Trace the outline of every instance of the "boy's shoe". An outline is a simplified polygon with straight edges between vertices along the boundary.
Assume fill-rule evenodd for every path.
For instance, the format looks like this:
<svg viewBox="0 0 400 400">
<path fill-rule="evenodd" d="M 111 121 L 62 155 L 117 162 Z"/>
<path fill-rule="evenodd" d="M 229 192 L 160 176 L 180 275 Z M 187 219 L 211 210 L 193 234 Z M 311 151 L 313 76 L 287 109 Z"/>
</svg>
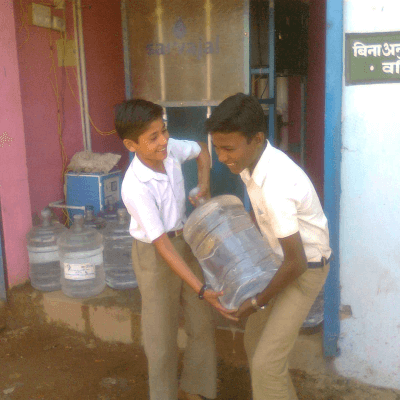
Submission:
<svg viewBox="0 0 400 400">
<path fill-rule="evenodd" d="M 180 388 L 178 390 L 178 400 L 203 400 L 206 399 L 202 396 L 197 394 L 191 394 L 184 391 Z"/>
</svg>

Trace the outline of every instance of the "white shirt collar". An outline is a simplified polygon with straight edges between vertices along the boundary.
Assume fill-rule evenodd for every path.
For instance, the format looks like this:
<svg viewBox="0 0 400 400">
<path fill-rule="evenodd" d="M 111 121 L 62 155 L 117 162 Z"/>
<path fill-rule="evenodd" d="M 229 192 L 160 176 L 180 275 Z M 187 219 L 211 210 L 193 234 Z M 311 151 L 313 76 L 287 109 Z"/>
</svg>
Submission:
<svg viewBox="0 0 400 400">
<path fill-rule="evenodd" d="M 256 165 L 252 174 L 250 175 L 249 169 L 247 168 L 240 173 L 241 178 L 244 182 L 248 182 L 251 178 L 255 184 L 261 187 L 267 175 L 267 165 L 270 159 L 272 150 L 273 149 L 268 140 L 266 140 L 266 146 L 259 160 Z"/>
<path fill-rule="evenodd" d="M 160 173 L 153 170 L 144 164 L 135 153 L 134 161 L 131 164 L 131 168 L 133 169 L 136 176 L 141 182 L 147 182 L 152 179 L 161 180 L 168 180 L 167 174 Z M 167 172 L 171 167 L 172 160 L 168 157 L 170 150 L 168 145 L 168 156 L 163 162 Z"/>
</svg>

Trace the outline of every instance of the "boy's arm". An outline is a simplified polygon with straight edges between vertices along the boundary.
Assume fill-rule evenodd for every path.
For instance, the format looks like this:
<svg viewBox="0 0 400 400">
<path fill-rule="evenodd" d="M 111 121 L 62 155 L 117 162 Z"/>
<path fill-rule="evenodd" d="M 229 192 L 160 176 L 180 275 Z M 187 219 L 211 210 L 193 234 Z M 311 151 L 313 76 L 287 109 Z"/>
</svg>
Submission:
<svg viewBox="0 0 400 400">
<path fill-rule="evenodd" d="M 257 305 L 261 307 L 265 305 L 276 295 L 307 270 L 307 261 L 300 234 L 301 233 L 297 232 L 285 238 L 280 238 L 279 241 L 283 250 L 284 258 L 283 262 L 274 276 L 266 288 L 256 296 Z M 236 316 L 243 318 L 247 317 L 255 311 L 255 310 L 251 303 L 251 298 L 242 303 L 237 312 Z"/>
<path fill-rule="evenodd" d="M 210 176 L 211 160 L 207 145 L 206 143 L 201 142 L 197 142 L 201 148 L 201 151 L 196 159 L 197 163 L 198 175 L 198 186 L 200 190 L 196 197 L 202 197 L 208 199 L 210 198 Z"/>
<path fill-rule="evenodd" d="M 202 283 L 193 273 L 188 267 L 171 242 L 166 232 L 156 239 L 153 242 L 157 250 L 173 271 L 181 278 L 198 294 L 203 285 Z M 206 290 L 204 293 L 204 299 L 220 312 L 224 317 L 234 320 L 238 319 L 230 315 L 236 311 L 234 310 L 228 310 L 221 305 L 218 299 L 224 292 L 215 292 L 211 290 Z"/>
</svg>

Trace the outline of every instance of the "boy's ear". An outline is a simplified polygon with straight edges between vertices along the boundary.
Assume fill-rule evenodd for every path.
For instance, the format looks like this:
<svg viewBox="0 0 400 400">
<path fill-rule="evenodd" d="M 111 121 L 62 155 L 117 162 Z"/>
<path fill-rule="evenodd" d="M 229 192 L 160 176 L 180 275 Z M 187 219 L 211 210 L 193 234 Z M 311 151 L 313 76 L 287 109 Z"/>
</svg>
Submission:
<svg viewBox="0 0 400 400">
<path fill-rule="evenodd" d="M 257 132 L 255 136 L 254 135 L 254 140 L 256 140 L 256 144 L 264 144 L 265 140 L 265 134 L 262 132 Z"/>
<path fill-rule="evenodd" d="M 124 139 L 123 142 L 124 146 L 130 151 L 132 152 L 136 152 L 136 149 L 138 144 L 134 141 L 130 139 Z"/>
</svg>

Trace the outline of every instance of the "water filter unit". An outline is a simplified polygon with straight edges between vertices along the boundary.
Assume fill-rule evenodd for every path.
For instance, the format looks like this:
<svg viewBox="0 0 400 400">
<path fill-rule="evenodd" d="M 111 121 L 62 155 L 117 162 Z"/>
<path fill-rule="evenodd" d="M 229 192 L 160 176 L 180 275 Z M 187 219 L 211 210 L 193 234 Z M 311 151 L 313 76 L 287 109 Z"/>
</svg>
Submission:
<svg viewBox="0 0 400 400">
<path fill-rule="evenodd" d="M 115 204 L 121 202 L 121 182 L 122 178 L 121 171 L 117 170 L 106 174 L 100 173 L 83 173 L 69 172 L 65 174 L 66 194 L 66 206 L 80 206 L 84 207 L 88 205 L 92 205 L 95 216 L 100 212 L 104 211 L 108 204 Z M 70 218 L 73 219 L 73 215 L 78 214 L 83 214 L 83 210 L 79 210 L 69 209 Z"/>
</svg>

